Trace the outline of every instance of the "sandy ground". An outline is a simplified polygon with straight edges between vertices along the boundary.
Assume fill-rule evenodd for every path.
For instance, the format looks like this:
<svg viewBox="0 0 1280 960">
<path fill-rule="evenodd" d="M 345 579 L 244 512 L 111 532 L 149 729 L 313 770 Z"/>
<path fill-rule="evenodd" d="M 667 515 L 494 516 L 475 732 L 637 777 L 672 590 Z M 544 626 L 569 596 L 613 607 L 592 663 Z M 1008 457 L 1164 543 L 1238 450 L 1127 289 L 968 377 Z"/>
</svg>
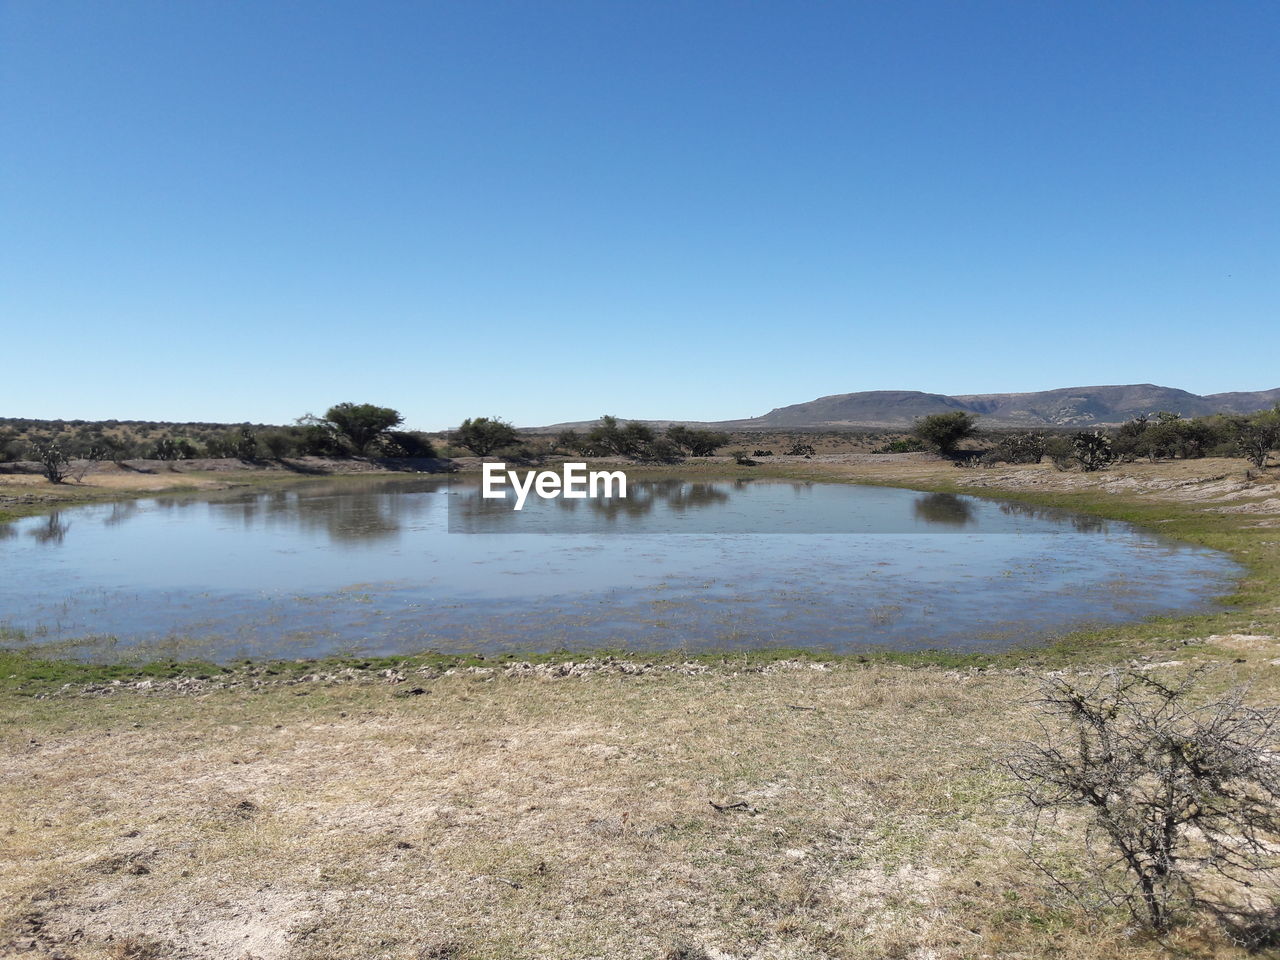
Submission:
<svg viewBox="0 0 1280 960">
<path fill-rule="evenodd" d="M 93 958 L 337 958 L 673 957 L 754 958 L 1051 956 L 1160 957 L 1163 947 L 1133 933 L 1119 917 L 1092 923 L 1039 876 L 1017 849 L 1027 829 L 993 760 L 1027 725 L 1031 676 L 803 663 L 756 671 L 708 670 L 631 675 L 614 671 L 461 671 L 431 679 L 191 696 L 129 694 L 94 698 L 4 727 L 5 859 L 0 877 L 5 955 Z M 1179 949 L 1198 956 L 1200 933 L 1180 932 Z M 1268 655 L 1280 653 L 1277 638 L 1264 638 Z"/>
</svg>

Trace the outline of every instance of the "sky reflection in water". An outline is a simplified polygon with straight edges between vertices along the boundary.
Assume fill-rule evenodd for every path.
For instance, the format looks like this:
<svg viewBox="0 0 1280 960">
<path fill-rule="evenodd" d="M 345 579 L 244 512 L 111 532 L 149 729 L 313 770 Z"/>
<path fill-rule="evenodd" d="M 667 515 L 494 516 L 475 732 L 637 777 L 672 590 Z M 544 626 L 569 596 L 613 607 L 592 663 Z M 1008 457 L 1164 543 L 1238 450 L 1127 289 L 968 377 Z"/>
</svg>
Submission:
<svg viewBox="0 0 1280 960">
<path fill-rule="evenodd" d="M 475 485 L 418 480 L 310 486 L 209 500 L 170 498 L 81 507 L 0 526 L 0 624 L 70 655 L 238 657 L 477 650 L 486 652 L 625 647 L 646 649 L 805 646 L 838 650 L 947 648 L 992 650 L 1035 641 L 1071 628 L 1195 609 L 1227 590 L 1239 568 L 1221 554 L 1168 541 L 1127 525 L 1016 504 L 886 488 L 762 481 L 633 483 L 627 501 L 531 501 L 518 516 L 504 503 L 480 500 Z"/>
</svg>

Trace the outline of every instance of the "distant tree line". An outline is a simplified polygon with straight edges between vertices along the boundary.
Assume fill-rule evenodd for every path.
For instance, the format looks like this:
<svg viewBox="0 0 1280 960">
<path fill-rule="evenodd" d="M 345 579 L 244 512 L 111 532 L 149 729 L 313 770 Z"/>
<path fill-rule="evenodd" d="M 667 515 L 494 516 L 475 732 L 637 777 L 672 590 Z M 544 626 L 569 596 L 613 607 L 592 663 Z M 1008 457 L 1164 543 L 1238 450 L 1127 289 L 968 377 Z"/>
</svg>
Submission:
<svg viewBox="0 0 1280 960">
<path fill-rule="evenodd" d="M 394 408 L 346 402 L 329 407 L 323 415 L 305 414 L 290 425 L 186 423 L 178 424 L 131 421 L 70 421 L 0 420 L 0 462 L 23 460 L 38 462 L 54 483 L 83 472 L 85 463 L 142 459 L 169 461 L 233 458 L 248 461 L 312 456 L 331 458 L 354 457 L 405 458 L 434 457 L 439 454 L 431 437 L 421 432 L 400 430 L 404 417 Z M 687 457 L 709 457 L 730 441 L 726 433 L 674 425 L 662 432 L 639 422 L 623 422 L 607 414 L 586 432 L 567 430 L 551 436 L 521 434 L 511 423 L 498 417 L 469 418 L 448 434 L 444 454 L 502 455 L 519 459 L 538 459 L 550 456 L 619 456 L 643 461 L 668 462 Z"/>
<path fill-rule="evenodd" d="M 290 425 L 63 421 L 0 419 L 0 461 L 37 460 L 52 480 L 76 475 L 77 463 L 139 459 L 177 461 L 204 458 L 234 458 L 249 461 L 311 456 L 324 457 L 415 458 L 465 454 L 535 460 L 555 456 L 622 457 L 651 463 L 714 455 L 731 441 L 728 433 L 676 424 L 664 430 L 607 415 L 585 430 L 565 430 L 553 435 L 522 433 L 500 417 L 468 418 L 449 434 L 440 452 L 428 433 L 402 430 L 403 416 L 394 408 L 346 402 L 329 407 L 323 415 L 306 414 Z M 1040 463 L 1047 457 L 1061 469 L 1099 470 L 1117 461 L 1241 457 L 1261 469 L 1280 446 L 1280 406 L 1257 414 L 1184 418 L 1172 411 L 1137 417 L 1114 428 L 1087 430 L 981 431 L 976 416 L 959 410 L 920 418 L 906 437 L 880 433 L 857 434 L 868 445 L 883 441 L 873 452 L 890 453 L 929 449 L 963 464 Z M 793 456 L 813 456 L 816 448 L 804 439 L 795 439 L 784 452 Z M 773 450 L 757 449 L 750 457 L 768 457 Z M 830 433 L 831 437 L 850 441 L 856 435 Z M 744 450 L 738 462 L 753 462 Z"/>
<path fill-rule="evenodd" d="M 503 454 L 526 457 L 577 455 L 591 457 L 615 456 L 654 462 L 671 462 L 686 456 L 697 457 L 710 456 L 730 441 L 726 433 L 674 425 L 660 432 L 645 424 L 633 421 L 624 424 L 614 416 L 606 414 L 591 428 L 582 433 L 572 429 L 562 431 L 550 437 L 521 436 L 509 422 L 495 417 L 484 417 L 465 420 L 449 437 L 450 445 L 459 447 L 479 457 Z"/>
<path fill-rule="evenodd" d="M 249 461 L 307 456 L 409 458 L 436 456 L 434 446 L 426 433 L 397 430 L 404 419 L 395 409 L 369 404 L 341 403 L 330 407 L 322 417 L 308 413 L 289 426 L 233 425 L 202 423 L 169 424 L 132 421 L 68 421 L 0 420 L 0 461 L 31 460 L 39 462 L 50 479 L 60 483 L 76 461 L 122 461 L 136 459 L 175 461 L 209 458 L 234 458 Z"/>
<path fill-rule="evenodd" d="M 1062 432 L 1018 431 L 981 434 L 975 416 L 965 412 L 949 412 L 922 417 L 914 425 L 911 437 L 883 447 L 875 452 L 904 452 L 909 449 L 928 449 L 965 463 L 1040 463 L 1046 456 L 1060 469 L 1100 470 L 1113 463 L 1213 457 L 1243 458 L 1259 469 L 1265 467 L 1272 451 L 1280 448 L 1280 404 L 1274 409 L 1247 415 L 1218 415 L 1188 419 L 1170 411 L 1136 417 L 1114 428 Z"/>
</svg>

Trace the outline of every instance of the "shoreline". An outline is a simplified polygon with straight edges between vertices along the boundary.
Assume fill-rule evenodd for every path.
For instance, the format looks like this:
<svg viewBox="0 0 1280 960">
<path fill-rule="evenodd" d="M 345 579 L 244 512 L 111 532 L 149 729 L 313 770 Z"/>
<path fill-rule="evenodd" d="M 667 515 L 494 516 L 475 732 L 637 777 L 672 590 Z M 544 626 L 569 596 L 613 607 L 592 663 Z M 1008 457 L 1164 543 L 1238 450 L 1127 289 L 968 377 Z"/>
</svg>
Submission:
<svg viewBox="0 0 1280 960">
<path fill-rule="evenodd" d="M 381 669 L 419 670 L 447 664 L 463 669 L 492 662 L 539 664 L 607 659 L 661 665 L 688 663 L 718 668 L 723 664 L 760 665 L 787 658 L 817 662 L 872 662 L 953 668 L 1062 666 L 1096 658 L 1117 662 L 1157 652 L 1198 651 L 1210 637 L 1280 633 L 1280 610 L 1271 599 L 1280 594 L 1280 546 L 1266 532 L 1280 526 L 1280 520 L 1246 508 L 1258 502 L 1265 507 L 1280 486 L 1280 475 L 1250 481 L 1239 462 L 1215 460 L 1129 465 L 1090 475 L 1057 472 L 1044 466 L 957 470 L 948 462 L 918 454 L 880 456 L 830 455 L 817 460 L 781 458 L 752 467 L 736 466 L 730 458 L 710 458 L 673 465 L 625 464 L 630 478 L 671 477 L 694 481 L 765 479 L 873 485 L 1019 502 L 1130 523 L 1173 539 L 1222 552 L 1242 567 L 1233 592 L 1214 598 L 1220 609 L 1187 615 L 1161 615 L 1101 628 L 1071 631 L 1035 644 L 992 653 L 937 649 L 843 653 L 820 649 L 764 648 L 753 650 L 621 650 L 588 644 L 568 650 L 484 656 L 426 650 L 404 655 L 307 658 L 298 660 L 256 659 L 231 671 L 274 667 L 287 675 L 324 670 L 364 675 L 364 662 L 378 663 Z M 301 487 L 318 482 L 359 483 L 449 475 L 468 477 L 479 473 L 479 457 L 408 472 L 365 461 L 339 462 L 339 472 L 301 475 L 290 467 L 251 467 L 127 474 L 131 484 L 78 484 L 64 491 L 72 497 L 24 503 L 23 517 L 94 503 L 162 496 L 210 497 L 281 485 Z M 222 674 L 229 668 L 204 661 L 159 658 L 101 662 L 61 658 L 7 644 L 0 634 L 4 675 L 19 679 L 18 686 L 47 694 L 53 682 L 140 684 L 149 680 Z M 1250 494 L 1222 511 L 1222 498 L 1203 500 L 1204 487 L 1225 483 L 1236 493 Z M 10 479 L 0 486 L 0 505 L 14 502 L 3 495 L 19 486 Z M 0 522 L 17 518 L 11 510 L 0 514 Z M 615 466 L 621 461 L 595 460 L 593 464 Z"/>
</svg>

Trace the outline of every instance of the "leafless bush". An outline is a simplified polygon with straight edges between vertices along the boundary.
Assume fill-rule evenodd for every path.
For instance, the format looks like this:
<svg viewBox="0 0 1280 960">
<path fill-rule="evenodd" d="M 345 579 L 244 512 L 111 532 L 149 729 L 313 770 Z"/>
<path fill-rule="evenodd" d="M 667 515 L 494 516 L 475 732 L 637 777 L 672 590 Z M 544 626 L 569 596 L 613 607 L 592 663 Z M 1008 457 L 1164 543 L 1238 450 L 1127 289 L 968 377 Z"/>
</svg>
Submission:
<svg viewBox="0 0 1280 960">
<path fill-rule="evenodd" d="M 83 482 L 84 478 L 89 474 L 95 472 L 101 464 L 101 461 L 90 458 L 69 461 L 65 474 L 67 476 L 79 483 Z"/>
<path fill-rule="evenodd" d="M 1280 759 L 1274 751 L 1280 711 L 1247 706 L 1239 689 L 1209 703 L 1192 696 L 1202 670 L 1170 685 L 1139 671 L 1116 672 L 1082 686 L 1062 677 L 1049 680 L 1038 702 L 1043 711 L 1040 742 L 1023 744 L 1007 762 L 1031 807 L 1052 817 L 1072 808 L 1087 814 L 1086 844 L 1095 887 L 1158 931 L 1169 929 L 1179 908 L 1208 911 L 1237 938 L 1253 946 L 1278 935 L 1274 901 L 1263 893 L 1277 866 L 1280 835 Z M 1071 881 L 1050 870 L 1061 885 L 1070 889 Z"/>
</svg>

